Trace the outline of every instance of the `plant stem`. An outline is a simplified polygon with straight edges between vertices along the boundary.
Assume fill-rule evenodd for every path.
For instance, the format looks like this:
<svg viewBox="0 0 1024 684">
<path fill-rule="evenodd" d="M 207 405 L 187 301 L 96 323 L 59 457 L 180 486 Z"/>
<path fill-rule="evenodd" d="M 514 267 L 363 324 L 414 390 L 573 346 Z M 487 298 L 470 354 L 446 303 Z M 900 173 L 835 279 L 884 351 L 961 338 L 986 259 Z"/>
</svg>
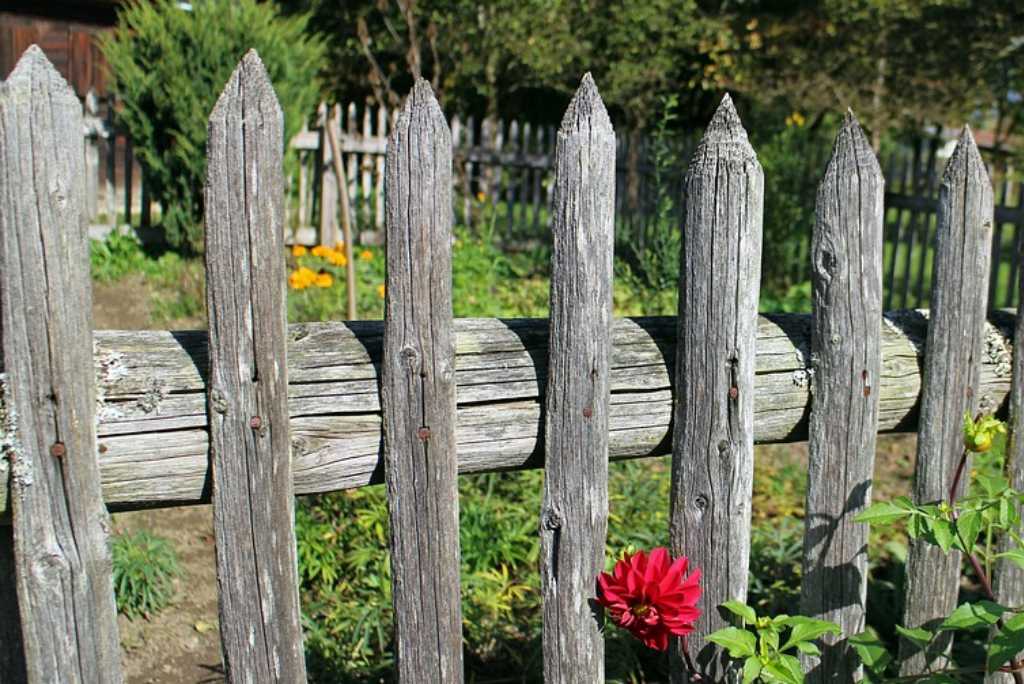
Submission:
<svg viewBox="0 0 1024 684">
<path fill-rule="evenodd" d="M 957 491 L 968 457 L 969 452 L 965 447 L 963 451 L 950 488 L 948 503 L 955 533 L 966 553 L 967 557 L 979 579 L 986 594 L 991 601 L 998 603 L 988 574 L 982 567 L 976 556 L 967 546 L 959 530 L 955 505 L 957 497 Z M 1024 666 L 1021 660 L 1014 658 L 1010 661 L 1009 669 L 1016 684 L 1024 684 L 1024 674 L 1021 670 Z M 997 625 L 1001 629 L 1005 626 L 1001 617 L 997 621 Z M 1000 671 L 1004 671 L 1001 667 Z"/>
<path fill-rule="evenodd" d="M 684 658 L 685 664 L 690 676 L 690 682 L 702 682 L 703 678 L 699 673 L 690 655 L 688 647 L 688 642 L 685 636 L 680 637 L 681 645 L 681 651 Z"/>
</svg>

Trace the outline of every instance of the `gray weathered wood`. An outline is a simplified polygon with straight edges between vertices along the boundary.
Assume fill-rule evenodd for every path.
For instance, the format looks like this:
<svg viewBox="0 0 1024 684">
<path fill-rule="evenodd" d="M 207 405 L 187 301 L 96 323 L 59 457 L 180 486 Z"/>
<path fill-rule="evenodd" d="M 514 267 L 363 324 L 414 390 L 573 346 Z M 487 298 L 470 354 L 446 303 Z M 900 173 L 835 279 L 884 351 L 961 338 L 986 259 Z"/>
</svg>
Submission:
<svg viewBox="0 0 1024 684">
<path fill-rule="evenodd" d="M 1024 356 L 1017 354 L 1013 359 L 1012 392 L 1010 396 L 1009 419 L 1010 436 L 1006 453 L 1007 473 L 1012 487 L 1019 491 L 1024 490 Z M 1002 605 L 1015 606 L 1024 604 L 1024 569 L 1012 562 L 1005 560 L 997 564 L 993 579 L 994 590 L 999 601 Z M 1024 315 L 1018 314 L 1016 318 L 1015 336 L 1019 339 L 1024 336 Z M 991 674 L 986 681 L 1008 683 L 1013 681 L 1011 674 Z M 1004 536 L 1000 541 L 1000 552 L 1006 551 L 1017 545 L 1009 538 Z M 1024 258 L 1024 242 L 1018 237 L 1016 247 L 1016 257 L 1018 261 Z M 1019 301 L 1024 302 L 1024 271 L 1018 282 Z"/>
<path fill-rule="evenodd" d="M 544 616 L 543 629 L 544 678 L 546 682 L 589 684 L 604 681 L 604 637 L 590 604 L 597 574 L 603 569 L 608 510 L 608 457 L 614 220 L 615 135 L 608 115 L 589 72 L 583 79 L 564 116 L 558 135 L 555 172 L 550 327 L 546 400 L 544 489 L 540 525 L 540 569 Z"/>
<path fill-rule="evenodd" d="M 864 630 L 867 583 L 867 526 L 852 520 L 869 503 L 878 423 L 879 383 L 881 372 L 883 201 L 883 177 L 871 147 L 851 111 L 844 121 L 818 192 L 811 256 L 813 284 L 811 406 L 809 425 L 809 463 L 801 613 L 838 623 L 844 635 L 856 634 Z M 850 646 L 831 637 L 822 640 L 822 658 L 804 658 L 811 682 L 858 680 L 859 660 Z"/>
<path fill-rule="evenodd" d="M 340 227 L 338 223 L 337 209 L 339 198 L 337 188 L 340 181 L 335 169 L 333 154 L 329 140 L 328 130 L 335 132 L 340 128 L 340 111 L 337 106 L 331 107 L 321 103 L 318 113 L 321 125 L 320 132 L 320 210 L 318 239 L 321 244 L 333 246 L 340 240 Z"/>
<path fill-rule="evenodd" d="M 26 671 L 29 682 L 121 682 L 119 645 L 108 542 L 109 519 L 103 504 L 96 452 L 96 396 L 91 343 L 91 301 L 83 145 L 67 143 L 82 134 L 82 114 L 79 100 L 37 46 L 28 48 L 0 90 L 0 331 L 5 372 L 0 387 L 4 404 L 0 427 L 0 443 L 9 466 L 13 524 L 14 569 L 21 620 Z M 5 643 L 3 649 L 21 647 Z"/>
<path fill-rule="evenodd" d="M 700 669 L 715 680 L 722 675 L 722 665 L 714 647 L 703 640 L 706 635 L 725 625 L 716 608 L 723 601 L 746 597 L 753 473 L 755 342 L 757 334 L 763 195 L 763 173 L 728 94 L 714 115 L 687 171 L 679 300 L 678 337 L 675 374 L 677 388 L 674 415 L 670 533 L 673 555 L 686 555 L 702 573 L 701 619 L 690 641 Z M 684 681 L 679 661 L 674 658 L 673 681 Z"/>
<path fill-rule="evenodd" d="M 460 568 L 456 436 L 455 344 L 451 290 L 451 176 L 452 164 L 450 131 L 428 82 L 417 80 L 391 132 L 386 163 L 386 227 L 387 277 L 381 384 L 385 469 L 390 517 L 392 573 L 398 678 L 401 683 L 463 681 L 459 576 Z"/>
<path fill-rule="evenodd" d="M 264 67 L 255 51 L 249 51 L 231 76 L 210 117 L 207 149 L 206 208 L 206 263 L 210 377 L 208 399 L 221 641 L 228 682 L 305 682 L 305 671 L 300 620 L 287 397 L 285 278 L 283 251 L 283 115 Z"/>
<path fill-rule="evenodd" d="M 94 362 L 97 380 L 100 465 L 106 502 L 119 509 L 209 501 L 206 409 L 207 343 L 205 331 L 97 331 L 94 336 Z M 378 367 L 381 359 L 382 321 L 297 324 L 288 327 L 287 359 L 296 494 L 310 494 L 380 482 L 382 474 Z M 546 383 L 547 320 L 458 319 L 455 324 L 459 467 L 461 473 L 539 467 L 541 396 Z M 676 319 L 660 317 L 617 319 L 612 324 L 610 459 L 663 455 L 668 453 Z M 770 314 L 759 318 L 755 386 L 755 443 L 806 441 L 809 403 L 810 316 L 798 314 Z M 915 432 L 928 312 L 887 312 L 882 331 L 883 366 L 880 381 L 879 432 Z M 1010 387 L 1012 316 L 996 311 L 984 333 L 981 384 L 982 404 L 988 411 L 1004 407 Z M 0 518 L 7 509 L 6 491 L 0 486 Z"/>
<path fill-rule="evenodd" d="M 962 428 L 965 411 L 973 414 L 979 407 L 980 362 L 985 352 L 981 336 L 985 320 L 993 214 L 993 194 L 988 175 L 969 129 L 965 128 L 945 171 L 940 188 L 932 300 L 933 308 L 928 333 L 928 352 L 925 359 L 914 490 L 916 502 L 933 502 L 945 498 L 962 450 Z M 914 627 L 929 624 L 948 615 L 956 605 L 961 554 L 955 552 L 946 553 L 923 542 L 911 542 L 907 565 L 907 582 L 903 624 Z M 941 658 L 942 648 L 927 657 L 901 642 L 901 673 L 907 675 L 922 672 L 928 663 Z"/>
</svg>

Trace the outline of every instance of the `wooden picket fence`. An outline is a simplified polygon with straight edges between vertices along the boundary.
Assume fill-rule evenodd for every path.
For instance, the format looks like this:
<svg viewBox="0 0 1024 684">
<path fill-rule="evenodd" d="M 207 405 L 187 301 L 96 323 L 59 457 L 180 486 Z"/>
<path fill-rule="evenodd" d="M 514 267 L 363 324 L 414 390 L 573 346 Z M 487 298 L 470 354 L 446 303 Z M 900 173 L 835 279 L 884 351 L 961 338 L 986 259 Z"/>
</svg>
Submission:
<svg viewBox="0 0 1024 684">
<path fill-rule="evenodd" d="M 386 161 L 387 300 L 385 321 L 285 325 L 281 111 L 259 57 L 250 51 L 232 76 L 210 117 L 206 195 L 208 332 L 91 331 L 83 149 L 64 143 L 82 124 L 80 103 L 37 47 L 31 47 L 0 91 L 0 339 L 3 355 L 0 480 L 0 586 L 0 619 L 0 682 L 120 682 L 106 510 L 213 502 L 224 663 L 228 682 L 304 682 L 293 513 L 294 496 L 387 482 L 398 680 L 404 683 L 462 681 L 457 474 L 544 466 L 545 480 L 540 522 L 545 680 L 586 684 L 603 681 L 603 634 L 589 604 L 605 559 L 608 460 L 672 454 L 671 545 L 703 571 L 702 620 L 690 643 L 707 682 L 726 680 L 722 657 L 703 637 L 724 624 L 715 605 L 746 596 L 755 442 L 810 441 L 802 611 L 839 622 L 847 635 L 864 627 L 868 530 L 851 519 L 870 501 L 876 433 L 918 431 L 915 498 L 941 500 L 957 453 L 963 412 L 1001 409 L 1021 382 L 1024 363 L 1010 352 L 1010 338 L 1024 334 L 1024 318 L 985 314 L 993 219 L 992 188 L 970 133 L 966 129 L 940 183 L 933 310 L 882 312 L 883 178 L 853 114 L 846 117 L 820 185 L 811 257 L 814 314 L 757 316 L 764 176 L 728 96 L 711 121 L 687 171 L 679 318 L 613 319 L 611 306 L 616 144 L 611 124 L 590 75 L 585 77 L 558 130 L 551 221 L 553 256 L 550 320 L 453 320 L 451 296 L 452 134 L 427 83 L 416 83 L 389 136 Z M 912 545 L 904 623 L 916 626 L 948 613 L 956 601 L 958 560 Z M 844 640 L 804 663 L 811 681 L 852 681 L 857 666 Z M 1020 576 L 1000 577 L 1003 601 L 1021 604 Z M 1010 464 L 1019 482 L 1024 446 L 1014 439 Z M 1019 390 L 1013 394 L 1012 428 L 1023 429 Z M 907 656 L 904 672 L 920 671 L 924 663 Z M 684 682 L 678 650 L 671 662 Z"/>
</svg>

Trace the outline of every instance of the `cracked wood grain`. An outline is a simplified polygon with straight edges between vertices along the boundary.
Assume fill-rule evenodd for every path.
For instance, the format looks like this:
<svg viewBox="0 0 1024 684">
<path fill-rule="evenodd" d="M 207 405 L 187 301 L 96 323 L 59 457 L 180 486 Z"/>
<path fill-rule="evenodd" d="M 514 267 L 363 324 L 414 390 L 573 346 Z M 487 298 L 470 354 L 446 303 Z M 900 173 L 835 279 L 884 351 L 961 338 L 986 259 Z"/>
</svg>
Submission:
<svg viewBox="0 0 1024 684">
<path fill-rule="evenodd" d="M 808 484 L 805 526 L 801 613 L 837 623 L 845 636 L 861 633 L 865 626 L 868 526 L 852 519 L 869 504 L 878 430 L 879 382 L 881 373 L 882 299 L 883 179 L 877 160 L 852 112 L 847 113 L 818 192 L 811 252 L 813 296 L 811 347 L 812 370 Z M 801 656 L 810 682 L 855 681 L 860 678 L 859 658 L 842 637 L 825 636 L 821 641 L 821 658 Z"/>
<path fill-rule="evenodd" d="M 725 673 L 724 658 L 703 638 L 726 624 L 715 608 L 725 600 L 746 598 L 753 470 L 755 345 L 757 332 L 761 247 L 763 173 L 731 100 L 727 94 L 714 115 L 688 169 L 685 182 L 686 201 L 680 275 L 678 333 L 676 353 L 670 536 L 674 556 L 686 555 L 702 574 L 701 619 L 689 640 L 699 670 L 714 681 Z M 673 682 L 686 681 L 679 658 L 673 658 Z"/>
<path fill-rule="evenodd" d="M 386 239 L 387 269 L 380 400 L 383 420 L 384 464 L 390 520 L 392 578 L 398 679 L 402 683 L 463 681 L 456 433 L 455 345 L 451 292 L 451 139 L 449 129 L 429 84 L 421 79 L 416 82 L 397 119 L 388 142 L 386 165 Z"/>
<path fill-rule="evenodd" d="M 13 527 L 13 560 L 18 612 L 5 605 L 3 620 L 21 618 L 21 643 L 2 643 L 3 650 L 24 650 L 24 672 L 19 657 L 0 659 L 0 666 L 14 668 L 0 673 L 0 680 L 18 682 L 121 682 L 120 651 L 112 584 L 108 515 L 103 503 L 96 449 L 96 395 L 91 342 L 91 288 L 84 191 L 84 149 L 68 140 L 80 140 L 82 125 L 81 106 L 76 96 L 36 45 L 25 51 L 8 80 L 0 86 L 0 298 L 3 376 L 2 456 L 9 464 L 10 493 Z M 10 535 L 3 534 L 1 555 L 10 560 Z M 12 629 L 4 627 L 0 635 L 11 639 Z M 0 582 L 9 582 L 12 577 L 0 574 Z"/>
<path fill-rule="evenodd" d="M 300 620 L 287 391 L 285 280 L 283 253 L 283 116 L 269 78 L 256 52 L 249 51 L 232 74 L 210 116 L 205 196 L 207 301 L 209 326 L 209 381 L 207 389 L 210 458 L 213 471 L 213 510 L 219 594 L 221 642 L 228 682 L 306 682 Z"/>
<path fill-rule="evenodd" d="M 608 510 L 608 470 L 613 244 L 614 240 L 615 136 L 608 115 L 590 73 L 583 79 L 564 116 L 557 138 L 552 223 L 553 243 L 546 397 L 544 489 L 540 525 L 544 676 L 546 682 L 587 684 L 604 681 L 604 636 L 591 604 L 597 574 L 603 569 Z"/>
<path fill-rule="evenodd" d="M 985 352 L 982 333 L 985 321 L 993 218 L 993 192 L 987 172 L 969 129 L 965 127 L 945 170 L 939 192 L 931 319 L 929 323 L 924 369 L 913 496 L 917 503 L 945 500 L 962 447 L 962 428 L 965 411 L 974 414 L 979 408 L 980 363 Z M 903 625 L 932 627 L 956 608 L 961 560 L 960 552 L 944 553 L 940 548 L 918 541 L 911 541 L 907 562 Z M 950 638 L 937 640 L 936 648 L 924 654 L 902 639 L 900 647 L 901 675 L 919 674 L 939 660 L 951 644 L 952 633 L 944 633 Z"/>
</svg>

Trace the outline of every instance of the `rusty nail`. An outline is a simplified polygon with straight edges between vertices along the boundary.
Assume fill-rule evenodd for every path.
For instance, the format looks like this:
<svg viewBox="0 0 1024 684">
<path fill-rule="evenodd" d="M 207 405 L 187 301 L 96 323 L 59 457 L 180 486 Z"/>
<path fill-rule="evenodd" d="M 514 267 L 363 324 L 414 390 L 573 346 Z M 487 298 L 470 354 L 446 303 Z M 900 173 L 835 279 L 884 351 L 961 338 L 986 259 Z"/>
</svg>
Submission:
<svg viewBox="0 0 1024 684">
<path fill-rule="evenodd" d="M 583 410 L 583 416 L 587 418 L 588 418 L 592 417 L 593 413 L 593 411 L 591 407 L 585 407 Z"/>
<path fill-rule="evenodd" d="M 736 386 L 732 386 L 729 390 L 729 398 L 733 400 L 735 400 L 738 396 L 738 389 Z"/>
<path fill-rule="evenodd" d="M 65 445 L 61 442 L 55 442 L 50 448 L 50 452 L 51 456 L 58 458 L 64 457 L 66 453 L 66 449 Z"/>
<path fill-rule="evenodd" d="M 255 430 L 257 430 L 261 427 L 262 423 L 260 416 L 253 416 L 250 421 L 250 427 Z"/>
<path fill-rule="evenodd" d="M 98 448 L 100 454 L 101 453 L 102 454 L 108 452 L 108 448 L 105 444 L 101 443 Z"/>
<path fill-rule="evenodd" d="M 425 441 L 429 439 L 431 432 L 428 427 L 422 427 L 418 429 L 417 435 L 420 440 Z"/>
</svg>

